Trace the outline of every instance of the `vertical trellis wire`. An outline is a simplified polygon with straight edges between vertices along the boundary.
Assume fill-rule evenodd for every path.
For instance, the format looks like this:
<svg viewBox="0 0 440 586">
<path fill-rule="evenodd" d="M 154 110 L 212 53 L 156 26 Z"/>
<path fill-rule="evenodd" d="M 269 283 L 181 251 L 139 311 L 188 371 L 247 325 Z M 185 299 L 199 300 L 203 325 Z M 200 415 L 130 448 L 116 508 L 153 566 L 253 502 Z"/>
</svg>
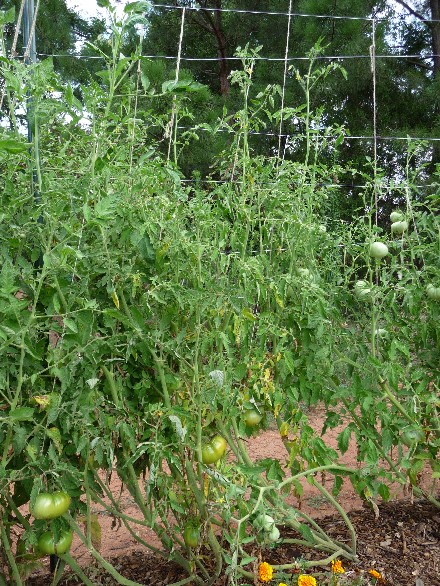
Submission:
<svg viewBox="0 0 440 586">
<path fill-rule="evenodd" d="M 145 31 L 143 25 L 140 25 L 137 30 L 139 37 L 139 52 L 137 64 L 136 79 L 136 85 L 134 106 L 132 127 L 131 128 L 130 163 L 129 161 L 129 184 L 130 196 L 132 192 L 133 182 L 132 172 L 133 166 L 134 147 L 135 135 L 135 131 L 137 123 L 137 116 L 139 95 L 139 91 L 141 76 L 141 65 L 142 47 Z"/>
<path fill-rule="evenodd" d="M 289 0 L 288 19 L 287 29 L 286 44 L 284 64 L 283 83 L 282 89 L 281 104 L 281 111 L 279 127 L 278 148 L 278 165 L 279 165 L 281 157 L 280 155 L 281 151 L 282 133 L 284 120 L 283 112 L 285 101 L 285 93 L 287 76 L 288 66 L 289 43 L 290 39 L 291 13 L 292 11 L 292 0 Z M 284 159 L 287 141 L 287 136 L 286 139 L 283 151 L 282 159 Z"/>
<path fill-rule="evenodd" d="M 39 139 L 35 109 L 34 99 L 28 90 L 26 97 L 27 130 L 29 146 L 30 158 L 32 166 L 31 177 L 31 189 L 35 203 L 38 205 L 41 200 L 41 177 L 40 162 Z M 24 56 L 24 62 L 29 65 L 35 65 L 36 61 L 36 23 L 40 4 L 40 0 L 34 6 L 34 0 L 26 0 L 23 15 L 23 34 Z M 35 265 L 37 269 L 43 267 L 43 255 L 41 251 Z M 40 224 L 44 221 L 41 212 L 37 221 Z M 32 121 L 34 125 L 34 131 L 32 128 Z"/>
<path fill-rule="evenodd" d="M 379 200 L 377 181 L 377 99 L 376 76 L 376 20 L 374 16 L 372 23 L 372 42 L 370 49 L 371 68 L 373 84 L 373 164 L 374 196 L 375 218 L 375 224 L 378 225 L 378 198 Z"/>
<path fill-rule="evenodd" d="M 174 130 L 175 124 L 177 124 L 176 120 L 177 102 L 177 98 L 175 94 L 173 98 L 172 112 L 170 121 L 168 127 L 169 136 L 168 151 L 167 159 L 170 160 L 171 147 L 175 133 Z M 175 82 L 177 83 L 179 80 L 181 57 L 185 19 L 186 11 L 185 6 L 182 10 L 181 27 L 179 40 L 178 53 L 176 67 Z"/>
</svg>

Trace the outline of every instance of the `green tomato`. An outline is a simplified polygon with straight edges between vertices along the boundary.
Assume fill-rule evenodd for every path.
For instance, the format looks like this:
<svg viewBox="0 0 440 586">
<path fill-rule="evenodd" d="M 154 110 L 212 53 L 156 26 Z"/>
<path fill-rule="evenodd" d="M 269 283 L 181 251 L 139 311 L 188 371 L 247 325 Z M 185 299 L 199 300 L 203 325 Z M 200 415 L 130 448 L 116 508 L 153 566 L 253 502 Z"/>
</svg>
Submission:
<svg viewBox="0 0 440 586">
<path fill-rule="evenodd" d="M 227 444 L 226 440 L 220 435 L 217 435 L 212 438 L 210 442 L 202 446 L 202 462 L 205 464 L 212 464 L 218 461 L 222 457 L 226 450 Z"/>
<path fill-rule="evenodd" d="M 356 290 L 358 289 L 362 289 L 369 288 L 369 286 L 370 286 L 368 282 L 364 280 L 358 280 L 355 284 L 354 286 Z"/>
<path fill-rule="evenodd" d="M 432 284 L 428 284 L 426 288 L 426 292 L 429 299 L 436 300 L 436 301 L 440 300 L 440 287 L 436 287 Z"/>
<path fill-rule="evenodd" d="M 200 539 L 200 529 L 193 524 L 189 523 L 185 526 L 183 535 L 185 544 L 190 548 L 194 548 L 198 546 Z"/>
<path fill-rule="evenodd" d="M 279 540 L 280 536 L 280 532 L 278 528 L 274 525 L 268 535 L 268 540 L 273 543 Z"/>
<path fill-rule="evenodd" d="M 73 537 L 73 531 L 62 531 L 59 538 L 56 543 L 53 533 L 48 531 L 43 533 L 38 540 L 38 550 L 42 553 L 46 555 L 61 555 L 69 551 L 72 543 Z"/>
<path fill-rule="evenodd" d="M 264 531 L 270 532 L 273 528 L 275 526 L 275 522 L 273 518 L 269 515 L 265 514 L 262 514 L 257 517 L 256 522 L 257 525 L 261 526 Z"/>
<path fill-rule="evenodd" d="M 403 431 L 401 435 L 401 441 L 405 446 L 410 447 L 419 442 L 423 440 L 425 436 L 422 430 L 415 428 L 411 428 Z"/>
<path fill-rule="evenodd" d="M 64 514 L 69 508 L 71 499 L 69 495 L 62 491 L 57 491 L 51 494 L 49 493 L 41 493 L 36 497 L 34 505 L 30 507 L 31 514 L 37 519 L 49 520 L 54 519 Z"/>
<path fill-rule="evenodd" d="M 398 222 L 404 220 L 404 214 L 401 212 L 397 210 L 395 211 L 393 211 L 390 215 L 390 219 L 392 223 Z"/>
<path fill-rule="evenodd" d="M 371 296 L 371 290 L 370 286 L 368 282 L 364 280 L 359 280 L 355 283 L 354 287 L 356 296 L 362 299 L 363 299 L 367 298 Z"/>
<path fill-rule="evenodd" d="M 399 221 L 392 223 L 391 228 L 392 233 L 398 234 L 400 235 L 404 233 L 408 228 L 408 222 L 404 220 L 400 221 Z"/>
<path fill-rule="evenodd" d="M 220 457 L 214 449 L 212 445 L 209 443 L 202 446 L 202 462 L 205 464 L 212 464 L 216 462 Z"/>
<path fill-rule="evenodd" d="M 378 336 L 380 338 L 385 338 L 388 336 L 388 332 L 386 329 L 382 328 L 378 328 L 375 330 L 376 336 Z"/>
<path fill-rule="evenodd" d="M 246 425 L 250 427 L 256 427 L 261 422 L 262 418 L 262 416 L 257 409 L 250 408 L 252 409 L 246 409 L 243 415 L 243 418 Z"/>
<path fill-rule="evenodd" d="M 388 248 L 384 243 L 380 242 L 376 241 L 378 242 L 373 242 L 370 246 L 370 256 L 376 259 L 380 259 L 384 257 L 388 254 Z"/>
<path fill-rule="evenodd" d="M 221 436 L 217 435 L 212 438 L 210 443 L 218 457 L 218 459 L 223 456 L 225 452 L 227 447 L 227 443 L 225 439 Z"/>
</svg>

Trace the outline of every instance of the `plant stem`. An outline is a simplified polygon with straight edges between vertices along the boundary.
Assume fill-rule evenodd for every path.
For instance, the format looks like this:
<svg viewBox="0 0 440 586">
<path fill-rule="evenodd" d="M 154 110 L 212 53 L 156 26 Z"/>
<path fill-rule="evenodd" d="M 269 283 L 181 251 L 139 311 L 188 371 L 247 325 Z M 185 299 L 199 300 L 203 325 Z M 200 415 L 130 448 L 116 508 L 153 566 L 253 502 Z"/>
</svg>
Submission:
<svg viewBox="0 0 440 586">
<path fill-rule="evenodd" d="M 20 576 L 19 571 L 10 547 L 10 543 L 3 523 L 1 523 L 0 531 L 1 537 L 2 547 L 5 553 L 8 560 L 9 566 L 12 572 L 12 576 L 14 580 L 14 586 L 24 586 Z"/>
</svg>

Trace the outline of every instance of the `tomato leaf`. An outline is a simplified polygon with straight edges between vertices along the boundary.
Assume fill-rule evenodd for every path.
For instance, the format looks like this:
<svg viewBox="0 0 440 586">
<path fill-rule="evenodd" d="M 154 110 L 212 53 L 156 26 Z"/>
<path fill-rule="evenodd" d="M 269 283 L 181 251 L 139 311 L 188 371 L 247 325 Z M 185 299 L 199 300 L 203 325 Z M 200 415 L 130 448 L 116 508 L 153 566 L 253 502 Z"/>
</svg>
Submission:
<svg viewBox="0 0 440 586">
<path fill-rule="evenodd" d="M 313 534 L 309 526 L 302 523 L 298 525 L 298 529 L 301 534 L 306 540 L 311 542 L 312 544 L 314 541 Z"/>
<path fill-rule="evenodd" d="M 74 333 L 78 333 L 78 328 L 75 322 L 70 318 L 65 317 L 63 320 L 64 325 L 70 330 L 74 332 Z"/>
<path fill-rule="evenodd" d="M 29 149 L 29 144 L 23 142 L 12 138 L 8 138 L 6 139 L 0 140 L 0 151 L 4 151 L 9 154 L 17 154 L 25 151 Z"/>
<path fill-rule="evenodd" d="M 15 426 L 14 428 L 13 445 L 15 454 L 18 455 L 21 453 L 25 446 L 27 441 L 28 433 L 25 427 L 19 426 Z"/>
<path fill-rule="evenodd" d="M 62 442 L 61 433 L 59 429 L 55 427 L 50 427 L 52 428 L 46 429 L 46 435 L 51 439 L 57 450 L 59 454 L 61 454 L 63 450 L 63 446 Z"/>
<path fill-rule="evenodd" d="M 150 4 L 148 1 L 144 0 L 137 0 L 139 1 L 132 2 L 125 5 L 124 9 L 124 13 L 128 14 L 129 13 L 143 14 L 144 13 L 150 8 Z"/>
<path fill-rule="evenodd" d="M 349 444 L 351 438 L 352 430 L 349 424 L 338 436 L 337 439 L 338 447 L 342 454 L 343 454 L 348 450 Z"/>
<path fill-rule="evenodd" d="M 21 407 L 10 411 L 8 415 L 9 418 L 15 421 L 31 421 L 33 418 L 34 413 L 34 409 L 29 407 Z"/>
</svg>

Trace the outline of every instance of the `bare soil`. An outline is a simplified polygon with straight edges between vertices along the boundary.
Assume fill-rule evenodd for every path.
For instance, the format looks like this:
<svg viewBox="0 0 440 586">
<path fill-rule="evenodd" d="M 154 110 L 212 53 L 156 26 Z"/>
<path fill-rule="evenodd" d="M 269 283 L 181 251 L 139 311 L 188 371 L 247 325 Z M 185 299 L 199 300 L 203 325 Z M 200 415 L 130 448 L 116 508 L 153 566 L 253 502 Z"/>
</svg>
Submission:
<svg viewBox="0 0 440 586">
<path fill-rule="evenodd" d="M 343 487 L 337 499 L 347 513 L 357 532 L 359 561 L 355 563 L 343 562 L 346 572 L 343 579 L 365 577 L 365 584 L 375 581 L 368 582 L 368 569 L 375 569 L 384 577 L 379 583 L 391 586 L 440 586 L 440 510 L 426 501 L 413 501 L 401 487 L 392 487 L 393 499 L 387 503 L 378 504 L 378 509 L 374 510 L 365 504 L 354 492 L 348 482 Z M 112 563 L 124 577 L 146 585 L 165 586 L 186 578 L 183 571 L 177 566 L 141 547 L 123 527 L 115 526 L 114 520 L 101 510 L 96 510 L 102 530 L 101 554 Z M 300 503 L 295 498 L 291 503 L 315 519 L 320 519 L 319 523 L 329 534 L 340 540 L 346 539 L 346 528 L 341 518 L 312 486 L 305 483 L 303 496 Z M 253 439 L 249 446 L 250 457 L 255 460 L 268 457 L 278 457 L 283 461 L 286 453 L 278 432 L 270 430 Z M 313 559 L 318 555 L 308 550 L 290 546 L 281 541 L 278 547 L 261 553 L 270 564 L 292 563 L 297 558 Z M 84 547 L 75 541 L 71 552 L 95 584 L 110 585 L 117 584 L 110 577 L 94 567 Z M 30 577 L 27 583 L 31 586 L 45 586 L 50 584 L 49 562 L 45 561 L 44 566 Z M 341 460 L 352 467 L 358 465 L 356 448 L 352 444 Z M 124 513 L 135 516 L 138 511 L 127 492 L 123 492 Z M 309 422 L 320 432 L 324 418 L 324 412 L 316 410 Z M 327 444 L 336 447 L 336 439 L 340 429 L 327 430 L 324 438 Z M 159 546 L 155 534 L 146 529 L 141 536 L 149 543 Z M 63 585 L 80 583 L 67 573 Z M 121 487 L 116 478 L 113 487 L 115 494 L 120 494 Z M 215 586 L 227 585 L 226 577 L 222 575 Z M 282 537 L 289 537 L 289 530 L 280 527 Z M 422 483 L 428 479 L 421 478 Z M 316 571 L 312 574 L 319 577 Z"/>
</svg>

